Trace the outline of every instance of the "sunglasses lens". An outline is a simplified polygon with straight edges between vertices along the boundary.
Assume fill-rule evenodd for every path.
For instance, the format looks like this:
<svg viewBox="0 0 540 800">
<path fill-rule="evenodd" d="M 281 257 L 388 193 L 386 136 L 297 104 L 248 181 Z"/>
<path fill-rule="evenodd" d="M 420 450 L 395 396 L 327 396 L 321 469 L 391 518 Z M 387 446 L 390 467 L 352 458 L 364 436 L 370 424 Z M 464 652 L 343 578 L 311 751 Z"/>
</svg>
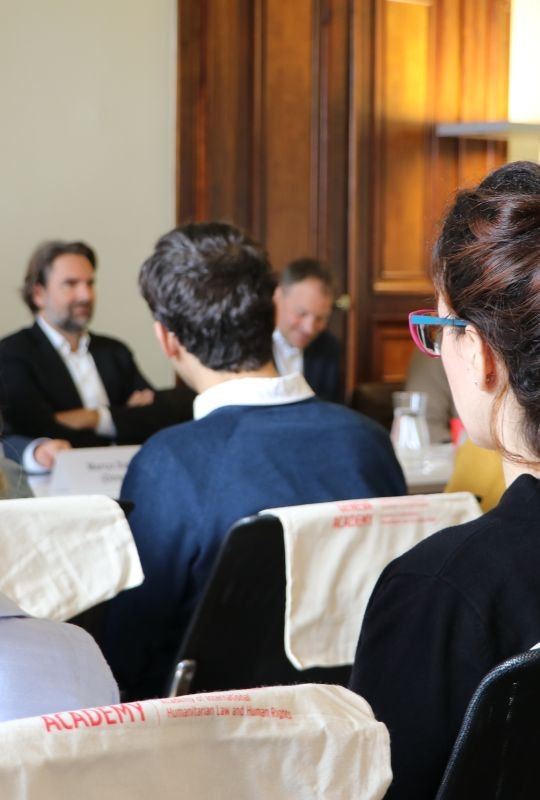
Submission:
<svg viewBox="0 0 540 800">
<path fill-rule="evenodd" d="M 418 324 L 417 329 L 418 337 L 423 347 L 428 353 L 439 356 L 441 351 L 442 325 L 434 325 Z"/>
</svg>

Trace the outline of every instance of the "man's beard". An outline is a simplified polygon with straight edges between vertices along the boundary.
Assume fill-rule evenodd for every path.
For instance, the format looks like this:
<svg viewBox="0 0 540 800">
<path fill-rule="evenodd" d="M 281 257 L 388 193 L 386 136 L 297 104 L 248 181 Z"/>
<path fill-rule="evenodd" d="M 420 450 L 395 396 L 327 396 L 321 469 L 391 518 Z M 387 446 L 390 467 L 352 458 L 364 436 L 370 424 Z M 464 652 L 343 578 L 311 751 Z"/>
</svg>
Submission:
<svg viewBox="0 0 540 800">
<path fill-rule="evenodd" d="M 67 332 L 74 333 L 80 333 L 85 331 L 91 319 L 93 312 L 93 304 L 74 304 L 68 307 L 67 315 L 58 321 L 58 327 Z M 87 309 L 88 312 L 85 318 L 80 317 L 75 315 L 75 309 Z"/>
</svg>

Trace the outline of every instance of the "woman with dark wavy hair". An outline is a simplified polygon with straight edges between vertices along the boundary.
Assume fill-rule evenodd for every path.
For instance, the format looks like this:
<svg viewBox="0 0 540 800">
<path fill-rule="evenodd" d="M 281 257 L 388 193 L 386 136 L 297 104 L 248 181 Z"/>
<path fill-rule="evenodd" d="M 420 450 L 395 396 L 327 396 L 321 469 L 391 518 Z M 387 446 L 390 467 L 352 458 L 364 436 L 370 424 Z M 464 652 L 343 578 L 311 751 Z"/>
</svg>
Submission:
<svg viewBox="0 0 540 800">
<path fill-rule="evenodd" d="M 433 273 L 438 308 L 409 315 L 414 342 L 430 357 L 441 356 L 457 410 L 473 443 L 501 452 L 507 489 L 498 505 L 479 519 L 436 533 L 389 565 L 378 579 L 363 622 L 350 687 L 365 697 L 390 731 L 394 781 L 386 797 L 419 800 L 434 797 L 469 700 L 484 675 L 498 663 L 540 642 L 540 165 L 530 162 L 513 162 L 493 172 L 473 190 L 460 192 L 445 220 L 434 250 Z"/>
</svg>

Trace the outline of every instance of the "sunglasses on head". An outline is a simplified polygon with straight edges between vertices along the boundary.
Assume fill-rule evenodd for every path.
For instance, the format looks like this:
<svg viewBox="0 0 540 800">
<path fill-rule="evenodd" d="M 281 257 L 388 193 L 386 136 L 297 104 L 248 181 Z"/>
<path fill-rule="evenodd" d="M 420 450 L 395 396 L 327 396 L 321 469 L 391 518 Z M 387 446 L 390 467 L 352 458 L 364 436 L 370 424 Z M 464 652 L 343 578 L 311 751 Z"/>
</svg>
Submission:
<svg viewBox="0 0 540 800">
<path fill-rule="evenodd" d="M 440 357 L 441 353 L 441 349 L 442 333 L 445 326 L 464 327 L 468 324 L 465 320 L 450 317 L 444 318 L 437 316 L 437 312 L 432 309 L 411 312 L 409 315 L 409 327 L 412 339 L 418 348 L 427 355 L 434 358 Z"/>
</svg>

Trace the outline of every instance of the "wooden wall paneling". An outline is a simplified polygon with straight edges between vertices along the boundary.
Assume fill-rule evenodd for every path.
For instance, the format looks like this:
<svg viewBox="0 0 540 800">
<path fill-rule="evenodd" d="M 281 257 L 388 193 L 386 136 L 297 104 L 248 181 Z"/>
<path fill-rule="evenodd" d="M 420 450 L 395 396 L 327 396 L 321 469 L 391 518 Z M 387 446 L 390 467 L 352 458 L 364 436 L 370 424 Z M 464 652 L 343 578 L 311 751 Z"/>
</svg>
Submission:
<svg viewBox="0 0 540 800">
<path fill-rule="evenodd" d="M 509 21 L 507 0 L 479 0 L 472 3 L 465 0 L 373 0 L 373 97 L 368 113 L 373 120 L 368 147 L 374 165 L 367 190 L 362 189 L 361 161 L 354 163 L 357 197 L 363 191 L 371 205 L 373 222 L 367 264 L 357 286 L 360 317 L 366 317 L 357 356 L 356 379 L 400 379 L 405 373 L 404 349 L 407 338 L 407 311 L 432 302 L 433 291 L 429 277 L 430 251 L 444 210 L 458 186 L 475 181 L 505 160 L 505 144 L 482 141 L 436 140 L 435 124 L 440 121 L 498 118 L 505 117 Z M 377 321 L 392 314 L 392 333 Z M 403 338 L 396 335 L 401 324 Z M 401 363 L 402 376 L 396 375 Z M 363 211 L 356 209 L 357 219 Z M 376 339 L 382 335 L 384 344 Z"/>
<path fill-rule="evenodd" d="M 489 0 L 485 11 L 488 22 L 484 52 L 484 119 L 491 120 L 507 119 L 508 114 L 508 95 L 509 73 L 510 39 L 510 0 Z M 484 175 L 507 161 L 508 143 L 500 141 L 487 142 Z"/>
<path fill-rule="evenodd" d="M 434 35 L 433 71 L 435 90 L 433 101 L 433 125 L 440 123 L 459 120 L 462 86 L 461 73 L 462 51 L 461 18 L 461 3 L 454 0 L 439 0 L 436 9 L 437 16 Z M 452 197 L 458 184 L 459 166 L 458 158 L 459 152 L 457 140 L 447 138 L 437 139 L 433 132 L 432 171 L 433 218 L 430 233 L 430 241 L 434 241 L 439 225 L 439 219 Z"/>
<path fill-rule="evenodd" d="M 350 21 L 348 0 L 320 0 L 315 21 L 314 40 L 318 63 L 318 116 L 313 119 L 313 126 L 318 129 L 318 161 L 312 166 L 317 177 L 317 218 L 316 222 L 317 250 L 320 256 L 328 261 L 335 271 L 339 293 L 347 290 L 346 259 L 348 161 L 348 105 L 349 83 L 349 27 Z"/>
<path fill-rule="evenodd" d="M 201 66 L 200 52 L 202 48 L 202 20 L 200 12 L 203 6 L 191 0 L 181 0 L 178 4 L 178 45 L 176 109 L 176 206 L 177 222 L 198 218 L 198 201 L 196 187 L 198 168 L 195 154 L 204 151 L 205 145 L 204 139 L 198 143 L 198 129 L 199 105 L 198 94 L 202 78 L 200 74 Z"/>
<path fill-rule="evenodd" d="M 359 216 L 371 209 L 371 219 L 366 241 L 359 248 L 366 247 L 364 274 L 357 286 L 362 332 L 358 348 L 355 380 L 403 380 L 411 345 L 406 323 L 408 311 L 425 303 L 433 291 L 427 275 L 428 248 L 426 230 L 431 234 L 432 206 L 432 177 L 431 173 L 433 110 L 432 71 L 435 27 L 434 0 L 375 0 L 371 5 L 372 56 L 370 65 L 363 62 L 371 84 L 371 93 L 365 88 L 359 92 L 363 114 L 369 121 L 365 133 L 369 164 L 361 160 L 357 165 L 357 195 L 362 197 L 362 207 L 357 209 Z M 366 44 L 363 31 L 355 33 L 355 51 Z M 375 320 L 386 319 L 391 314 L 392 331 Z"/>
<path fill-rule="evenodd" d="M 248 0 L 212 0 L 212 14 L 207 14 L 207 125 L 206 136 L 208 144 L 207 160 L 208 214 L 211 219 L 224 218 L 251 229 L 251 217 L 252 163 L 251 159 L 252 87 L 252 45 L 253 25 L 252 2 Z"/>
<path fill-rule="evenodd" d="M 264 35 L 265 25 L 265 8 L 263 2 L 255 2 L 254 6 L 253 25 L 253 55 L 252 72 L 253 76 L 252 109 L 253 113 L 252 126 L 252 184 L 251 189 L 252 207 L 251 212 L 252 232 L 259 241 L 266 241 L 266 203 L 265 205 L 267 172 L 266 165 L 266 128 L 265 105 L 263 93 L 263 88 L 265 84 L 266 60 L 266 55 Z"/>
<path fill-rule="evenodd" d="M 435 122 L 505 119 L 507 111 L 509 36 L 509 0 L 479 0 L 472 3 L 461 0 L 437 0 L 437 44 L 434 63 L 434 73 L 437 90 L 435 97 Z M 434 139 L 435 208 L 440 216 L 457 188 L 477 182 L 489 171 L 505 161 L 506 149 L 505 143 L 480 140 L 447 139 Z"/>
<path fill-rule="evenodd" d="M 313 52 L 312 42 L 313 4 L 310 0 L 298 0 L 294 3 L 283 3 L 279 0 L 265 0 L 263 26 L 265 59 L 264 84 L 261 89 L 265 124 L 265 167 L 266 173 L 264 205 L 265 241 L 275 266 L 280 270 L 289 259 L 316 251 L 313 163 L 317 158 L 313 151 L 318 149 L 318 138 L 312 127 L 313 102 L 317 102 L 312 64 Z"/>
<path fill-rule="evenodd" d="M 426 278 L 424 238 L 426 199 L 426 172 L 429 168 L 428 156 L 430 141 L 428 124 L 431 120 L 429 81 L 430 77 L 430 31 L 433 25 L 433 7 L 430 1 L 381 0 L 378 4 L 378 25 L 377 48 L 379 52 L 374 110 L 376 129 L 376 175 L 374 189 L 374 200 L 377 211 L 374 257 L 374 292 L 419 293 L 429 289 Z"/>
<path fill-rule="evenodd" d="M 234 220 L 264 242 L 278 270 L 291 258 L 310 253 L 327 259 L 335 269 L 339 290 L 350 290 L 352 308 L 346 317 L 337 316 L 332 325 L 339 335 L 347 334 L 347 386 L 379 376 L 395 381 L 400 363 L 403 374 L 407 311 L 426 303 L 433 290 L 428 276 L 429 250 L 442 209 L 457 186 L 475 180 L 505 159 L 504 144 L 435 139 L 435 122 L 505 116 L 507 83 L 509 0 L 297 0 L 179 0 L 177 163 L 177 220 L 213 218 Z"/>
<path fill-rule="evenodd" d="M 488 31 L 488 21 L 486 17 L 486 11 L 489 5 L 489 0 L 475 0 L 475 3 L 467 2 L 461 3 L 461 10 L 462 14 L 461 27 L 462 44 L 461 51 L 461 60 L 463 67 L 463 77 L 460 110 L 461 117 L 464 121 L 484 118 L 486 90 L 485 80 L 486 76 L 485 71 L 486 63 L 485 59 L 486 43 L 486 38 Z"/>
<path fill-rule="evenodd" d="M 177 219 L 227 219 L 247 228 L 251 227 L 252 118 L 253 4 L 248 0 L 180 0 L 178 18 L 179 23 L 177 156 L 178 172 Z"/>
<path fill-rule="evenodd" d="M 490 23 L 489 34 L 486 51 L 486 94 L 485 109 L 488 119 L 507 119 L 508 107 L 510 41 L 510 28 L 511 0 L 491 0 L 487 12 Z"/>
<path fill-rule="evenodd" d="M 262 212 L 262 229 L 274 264 L 279 271 L 291 258 L 310 255 L 326 259 L 334 273 L 338 294 L 347 292 L 347 257 L 346 253 L 348 172 L 349 0 L 306 0 L 289 5 L 268 1 L 262 5 L 260 26 L 264 56 L 259 107 L 264 133 L 264 180 L 260 183 L 265 195 L 257 203 Z M 346 346 L 347 311 L 335 310 L 329 327 Z"/>
<path fill-rule="evenodd" d="M 261 66 L 255 89 L 256 130 L 260 131 L 257 160 L 263 165 L 262 196 L 254 203 L 260 210 L 261 228 L 279 270 L 290 258 L 310 254 L 326 259 L 336 270 L 339 288 L 344 284 L 341 265 L 344 259 L 345 217 L 347 174 L 348 0 L 300 0 L 294 4 L 285 5 L 275 0 L 267 0 L 257 5 L 255 28 Z"/>
<path fill-rule="evenodd" d="M 349 48 L 350 9 L 348 0 L 318 0 L 315 6 L 313 36 L 314 48 L 314 71 L 318 79 L 318 113 L 312 122 L 313 128 L 318 131 L 318 158 L 313 164 L 313 173 L 316 178 L 316 209 L 315 230 L 317 255 L 327 261 L 335 276 L 337 296 L 349 294 L 347 260 L 347 217 L 348 147 Z M 330 329 L 343 342 L 346 353 L 348 326 L 347 318 L 351 311 L 343 308 L 335 310 L 330 323 Z M 313 103 L 314 111 L 317 104 Z"/>
<path fill-rule="evenodd" d="M 388 383 L 397 383 L 402 381 L 404 377 L 404 367 L 408 362 L 414 349 L 414 345 L 409 334 L 408 329 L 403 326 L 400 316 L 377 315 L 372 322 L 372 332 L 371 339 L 373 350 L 373 358 L 374 370 L 372 376 L 372 380 Z"/>
<path fill-rule="evenodd" d="M 348 144 L 347 247 L 348 290 L 351 297 L 351 306 L 347 319 L 346 387 L 349 394 L 360 379 L 367 380 L 372 378 L 371 366 L 372 358 L 371 343 L 372 339 L 371 318 L 372 296 L 371 292 L 372 258 L 375 213 L 372 195 L 374 164 L 374 140 L 372 116 L 374 73 L 375 7 L 371 0 L 351 3 L 350 34 L 350 66 Z"/>
<path fill-rule="evenodd" d="M 509 13 L 508 0 L 481 0 L 474 4 L 452 0 L 438 0 L 437 7 L 436 40 L 434 62 L 434 81 L 437 88 L 434 98 L 434 122 L 489 120 L 505 118 L 507 110 L 507 78 L 509 47 Z M 448 138 L 437 139 L 434 135 L 433 146 L 433 206 L 434 212 L 433 239 L 438 228 L 438 221 L 458 188 L 475 183 L 487 172 L 503 163 L 506 157 L 506 145 L 502 142 Z"/>
<path fill-rule="evenodd" d="M 178 220 L 212 218 L 229 219 L 245 227 L 265 243 L 277 270 L 292 258 L 308 254 L 325 258 L 335 270 L 338 292 L 347 291 L 347 235 L 349 45 L 350 0 L 297 0 L 291 5 L 272 0 L 179 0 L 178 111 L 178 191 L 177 196 Z M 337 311 L 331 327 L 343 341 L 345 337 L 345 316 Z"/>
<path fill-rule="evenodd" d="M 504 7 L 499 0 L 476 0 L 475 3 L 462 2 L 462 16 L 460 28 L 462 37 L 461 82 L 462 88 L 459 121 L 505 119 L 507 110 L 508 66 L 508 45 L 509 17 L 505 20 Z M 477 182 L 489 171 L 504 162 L 506 155 L 505 143 L 483 140 L 465 140 L 458 141 L 458 186 L 472 185 Z M 500 45 L 506 39 L 506 48 L 500 51 L 498 59 L 494 59 L 494 44 Z"/>
<path fill-rule="evenodd" d="M 462 120 L 496 120 L 506 117 L 508 86 L 510 0 L 477 0 L 473 3 L 461 1 L 462 17 L 460 27 L 462 39 L 462 86 L 460 114 Z"/>
</svg>

